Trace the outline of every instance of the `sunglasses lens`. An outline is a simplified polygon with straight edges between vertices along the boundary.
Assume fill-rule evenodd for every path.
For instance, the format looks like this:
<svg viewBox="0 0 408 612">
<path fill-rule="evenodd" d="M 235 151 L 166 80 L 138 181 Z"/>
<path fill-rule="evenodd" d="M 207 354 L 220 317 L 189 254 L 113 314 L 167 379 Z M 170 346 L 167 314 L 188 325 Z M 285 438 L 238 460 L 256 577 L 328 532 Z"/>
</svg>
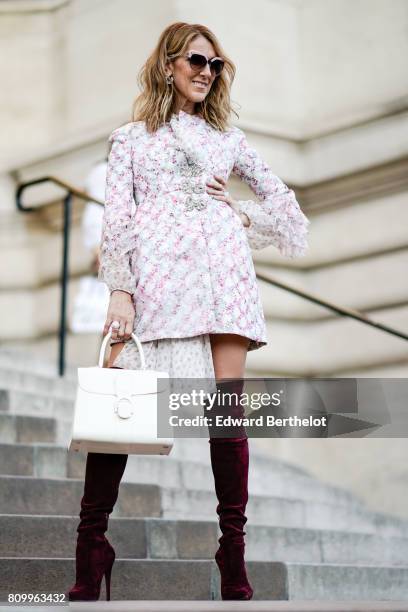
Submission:
<svg viewBox="0 0 408 612">
<path fill-rule="evenodd" d="M 224 66 L 224 62 L 222 60 L 216 59 L 211 62 L 211 70 L 216 76 L 220 75 Z"/>
<path fill-rule="evenodd" d="M 199 69 L 201 69 L 205 66 L 207 62 L 206 58 L 203 55 L 195 53 L 191 55 L 189 59 L 191 67 Z"/>
<path fill-rule="evenodd" d="M 189 58 L 190 66 L 194 69 L 202 69 L 206 66 L 207 62 L 206 57 L 202 55 L 197 53 L 193 53 Z M 221 59 L 215 59 L 210 62 L 211 71 L 216 77 L 222 72 L 224 65 L 224 61 Z"/>
</svg>

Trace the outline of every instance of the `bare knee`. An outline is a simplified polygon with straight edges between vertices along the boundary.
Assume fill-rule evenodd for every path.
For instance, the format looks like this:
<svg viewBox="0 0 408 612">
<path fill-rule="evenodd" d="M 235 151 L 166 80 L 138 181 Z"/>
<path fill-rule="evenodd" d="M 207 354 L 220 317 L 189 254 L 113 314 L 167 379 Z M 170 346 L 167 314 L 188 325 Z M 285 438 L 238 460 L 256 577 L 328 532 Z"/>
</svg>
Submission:
<svg viewBox="0 0 408 612">
<path fill-rule="evenodd" d="M 217 379 L 226 378 L 244 378 L 246 358 L 250 341 L 248 338 L 235 334 L 210 334 L 210 338 L 213 361 L 215 376 Z"/>
</svg>

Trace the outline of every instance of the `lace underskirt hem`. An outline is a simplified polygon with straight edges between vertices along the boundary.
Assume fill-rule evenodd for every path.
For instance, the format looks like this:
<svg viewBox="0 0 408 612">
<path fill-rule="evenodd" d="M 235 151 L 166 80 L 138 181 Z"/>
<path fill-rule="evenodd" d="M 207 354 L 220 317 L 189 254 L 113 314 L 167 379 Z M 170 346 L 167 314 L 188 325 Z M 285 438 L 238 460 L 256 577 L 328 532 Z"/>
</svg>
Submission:
<svg viewBox="0 0 408 612">
<path fill-rule="evenodd" d="M 173 351 L 178 354 L 176 343 L 183 341 L 183 350 L 191 351 L 197 355 L 197 350 L 199 356 L 197 364 L 198 371 L 214 372 L 213 365 L 211 347 L 209 333 L 189 337 L 181 338 L 165 338 L 142 342 L 142 346 L 149 352 L 158 350 L 159 354 L 163 353 L 163 358 L 156 355 L 153 358 L 154 361 L 163 361 L 173 360 L 170 356 L 168 346 L 171 346 Z M 125 341 L 125 345 L 113 365 L 133 369 L 140 369 L 140 361 L 136 345 L 132 339 Z M 249 338 L 248 352 L 261 348 L 267 344 L 267 340 L 257 340 Z M 117 361 L 123 359 L 137 365 L 120 365 Z M 121 340 L 115 340 L 110 342 L 110 346 L 121 342 Z M 178 364 L 180 360 L 180 356 L 175 354 L 174 359 Z M 185 366 L 183 364 L 181 368 L 182 372 Z M 189 349 L 188 346 L 193 346 L 193 349 Z M 127 348 L 130 343 L 131 348 Z M 233 334 L 238 332 L 229 332 Z M 185 377 L 181 374 L 180 377 Z M 199 374 L 193 376 L 200 376 Z"/>
<path fill-rule="evenodd" d="M 145 358 L 147 368 L 168 372 L 171 378 L 215 378 L 209 333 L 196 336 L 183 338 L 165 338 L 141 342 Z M 112 365 L 118 367 L 126 369 L 141 369 L 140 353 L 133 339 L 125 340 L 125 345 Z"/>
</svg>

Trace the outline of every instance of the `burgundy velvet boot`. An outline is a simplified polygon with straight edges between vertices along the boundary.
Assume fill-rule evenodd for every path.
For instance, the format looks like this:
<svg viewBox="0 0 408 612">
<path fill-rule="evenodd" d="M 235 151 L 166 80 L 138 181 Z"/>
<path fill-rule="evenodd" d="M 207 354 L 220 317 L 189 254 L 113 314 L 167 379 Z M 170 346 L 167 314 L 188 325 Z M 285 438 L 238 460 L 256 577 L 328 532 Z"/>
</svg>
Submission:
<svg viewBox="0 0 408 612">
<path fill-rule="evenodd" d="M 216 494 L 219 502 L 216 509 L 222 534 L 219 540 L 220 545 L 215 555 L 215 559 L 219 568 L 221 576 L 221 594 L 223 600 L 250 600 L 253 595 L 253 590 L 247 578 L 244 556 L 245 548 L 244 537 L 247 533 L 243 530 L 247 520 L 245 513 L 248 497 L 248 484 L 249 452 L 248 441 L 244 427 L 236 426 L 237 437 L 232 438 L 224 437 L 209 437 L 212 470 L 214 477 Z M 237 393 L 238 400 L 226 413 L 236 416 L 243 416 L 244 412 L 239 403 L 239 399 L 242 392 L 243 382 L 240 378 L 233 381 L 216 383 L 221 392 Z"/>
<path fill-rule="evenodd" d="M 112 568 L 115 558 L 115 551 L 104 535 L 107 529 L 109 515 L 112 511 L 118 496 L 119 487 L 127 462 L 127 455 L 117 454 L 88 453 L 87 457 L 84 492 L 81 502 L 80 521 L 77 530 L 78 534 L 76 550 L 76 583 L 68 593 L 68 601 L 95 601 L 99 599 L 102 579 L 105 575 L 106 593 L 106 599 L 110 601 L 110 581 Z"/>
</svg>

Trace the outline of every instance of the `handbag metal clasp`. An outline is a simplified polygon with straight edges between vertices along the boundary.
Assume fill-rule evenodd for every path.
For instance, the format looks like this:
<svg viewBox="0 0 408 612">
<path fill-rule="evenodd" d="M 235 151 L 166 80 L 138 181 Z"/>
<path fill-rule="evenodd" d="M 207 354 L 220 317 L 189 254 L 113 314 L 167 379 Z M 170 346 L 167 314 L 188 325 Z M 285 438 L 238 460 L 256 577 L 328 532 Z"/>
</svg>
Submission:
<svg viewBox="0 0 408 612">
<path fill-rule="evenodd" d="M 133 414 L 133 403 L 132 399 L 130 395 L 121 395 L 115 402 L 114 412 L 122 419 L 126 419 L 130 418 Z"/>
</svg>

